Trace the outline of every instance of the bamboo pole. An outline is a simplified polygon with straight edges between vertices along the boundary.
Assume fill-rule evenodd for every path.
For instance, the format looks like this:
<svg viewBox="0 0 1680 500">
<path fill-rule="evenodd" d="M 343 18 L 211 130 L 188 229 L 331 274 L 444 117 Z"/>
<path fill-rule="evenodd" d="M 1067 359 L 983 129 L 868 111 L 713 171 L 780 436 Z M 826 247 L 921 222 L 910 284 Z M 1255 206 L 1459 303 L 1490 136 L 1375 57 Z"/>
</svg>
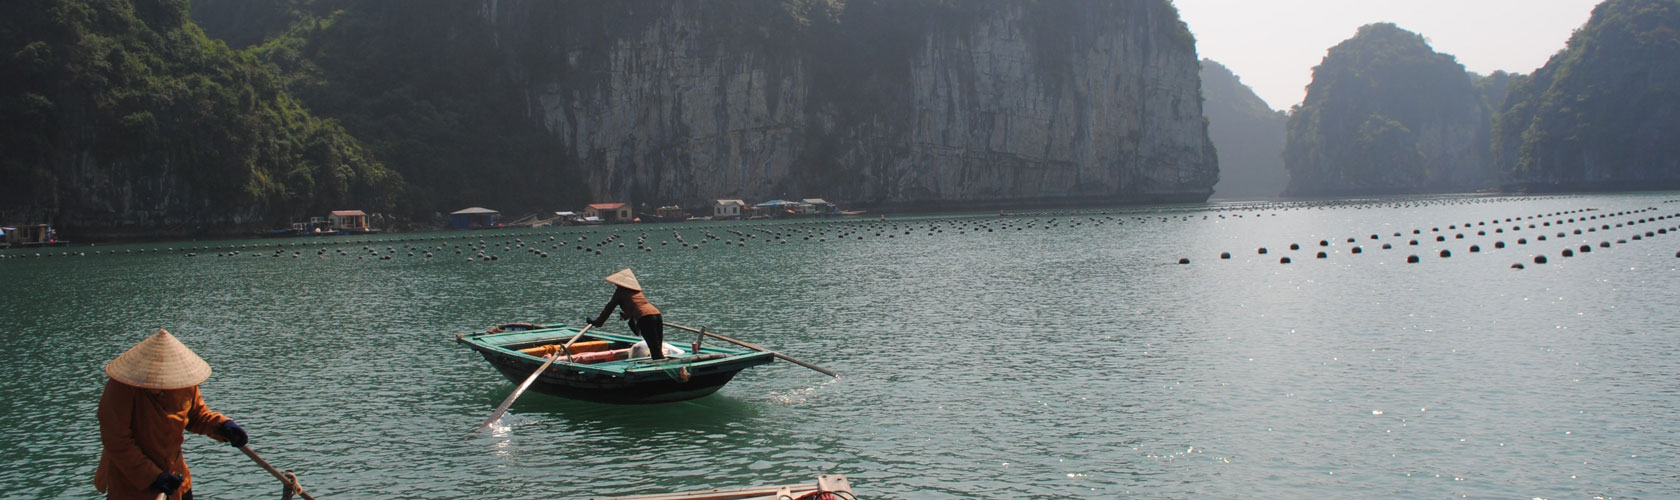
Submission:
<svg viewBox="0 0 1680 500">
<path fill-rule="evenodd" d="M 316 500 L 313 496 L 304 491 L 294 475 L 289 472 L 282 472 L 271 465 L 248 447 L 237 448 L 254 461 L 283 484 L 286 489 L 293 491 L 307 500 Z"/>
<path fill-rule="evenodd" d="M 703 330 L 666 322 L 664 325 L 715 338 L 755 350 L 770 353 L 777 358 L 817 371 L 835 378 L 840 378 L 837 373 L 818 366 L 766 348 Z"/>
</svg>

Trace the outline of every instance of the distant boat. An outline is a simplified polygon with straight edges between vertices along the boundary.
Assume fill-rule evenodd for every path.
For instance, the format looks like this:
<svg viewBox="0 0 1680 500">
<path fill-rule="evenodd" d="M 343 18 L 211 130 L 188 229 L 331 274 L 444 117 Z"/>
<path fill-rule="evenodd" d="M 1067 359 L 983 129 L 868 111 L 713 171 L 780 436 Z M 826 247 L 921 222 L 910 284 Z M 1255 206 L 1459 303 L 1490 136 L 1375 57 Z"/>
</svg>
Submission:
<svg viewBox="0 0 1680 500">
<path fill-rule="evenodd" d="M 655 214 L 648 214 L 644 213 L 639 215 L 639 222 L 685 222 L 691 219 L 682 209 L 680 206 L 664 206 L 657 208 Z"/>
<path fill-rule="evenodd" d="M 647 356 L 632 357 L 632 346 L 641 341 L 639 337 L 589 331 L 570 347 L 570 357 L 559 347 L 579 333 L 577 329 L 526 324 L 508 324 L 492 328 L 481 334 L 457 335 L 457 341 L 480 353 L 501 374 L 516 383 L 522 382 L 544 363 L 547 353 L 563 356 L 538 377 L 531 389 L 549 395 L 595 402 L 627 404 L 672 402 L 698 398 L 714 393 L 744 369 L 773 362 L 775 353 L 740 348 L 724 344 L 705 344 L 694 350 L 657 361 Z"/>
</svg>

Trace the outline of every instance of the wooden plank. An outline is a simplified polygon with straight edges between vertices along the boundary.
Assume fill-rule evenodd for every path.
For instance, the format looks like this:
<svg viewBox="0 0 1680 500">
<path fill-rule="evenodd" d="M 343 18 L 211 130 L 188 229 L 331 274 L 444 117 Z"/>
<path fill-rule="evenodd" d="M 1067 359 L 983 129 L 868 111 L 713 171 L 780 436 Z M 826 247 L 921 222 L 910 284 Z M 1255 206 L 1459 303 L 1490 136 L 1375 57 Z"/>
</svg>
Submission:
<svg viewBox="0 0 1680 500">
<path fill-rule="evenodd" d="M 820 475 L 818 478 L 818 490 L 832 492 L 839 492 L 852 493 L 851 488 L 848 481 L 844 475 Z"/>
<path fill-rule="evenodd" d="M 794 498 L 817 491 L 827 491 L 851 493 L 850 485 L 843 475 L 821 475 L 815 484 L 807 483 L 790 485 L 749 487 L 717 489 L 694 492 L 652 494 L 614 497 L 591 497 L 590 500 L 775 500 L 779 498 Z"/>
</svg>

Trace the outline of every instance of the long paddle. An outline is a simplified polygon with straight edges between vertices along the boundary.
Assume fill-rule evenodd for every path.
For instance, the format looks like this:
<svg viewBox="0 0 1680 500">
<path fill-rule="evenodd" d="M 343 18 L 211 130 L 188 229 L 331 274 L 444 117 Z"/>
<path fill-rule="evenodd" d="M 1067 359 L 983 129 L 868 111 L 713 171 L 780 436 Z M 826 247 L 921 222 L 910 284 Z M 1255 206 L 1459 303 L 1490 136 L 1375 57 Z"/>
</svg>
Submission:
<svg viewBox="0 0 1680 500">
<path fill-rule="evenodd" d="M 769 349 L 706 331 L 667 322 L 663 324 L 667 326 L 705 335 L 755 350 L 770 353 L 775 357 L 819 372 L 835 378 L 839 378 L 838 374 L 832 371 Z"/>
<path fill-rule="evenodd" d="M 550 357 L 536 370 L 505 400 L 499 405 L 488 419 L 482 423 L 475 432 L 487 429 L 495 422 L 502 417 L 513 403 L 552 363 L 560 358 L 559 352 Z M 591 324 L 581 330 L 561 347 L 566 352 L 569 359 L 570 355 L 568 348 L 595 325 Z"/>
<path fill-rule="evenodd" d="M 294 475 L 289 472 L 283 472 L 277 469 L 264 460 L 248 447 L 237 448 L 277 479 L 282 482 L 286 489 L 295 493 L 307 500 L 316 500 L 313 496 L 304 491 Z"/>
</svg>

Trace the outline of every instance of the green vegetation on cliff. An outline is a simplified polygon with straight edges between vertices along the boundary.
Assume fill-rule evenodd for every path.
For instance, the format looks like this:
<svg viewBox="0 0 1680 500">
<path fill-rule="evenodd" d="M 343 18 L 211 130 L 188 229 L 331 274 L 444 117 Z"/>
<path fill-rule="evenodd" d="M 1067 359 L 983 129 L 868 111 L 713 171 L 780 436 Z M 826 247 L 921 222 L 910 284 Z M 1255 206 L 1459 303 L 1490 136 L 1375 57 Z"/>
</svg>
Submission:
<svg viewBox="0 0 1680 500">
<path fill-rule="evenodd" d="M 273 224 L 339 207 L 384 211 L 403 185 L 336 122 L 315 117 L 287 93 L 260 61 L 207 38 L 188 18 L 186 0 L 20 0 L 0 4 L 0 75 L 0 151 L 0 202 L 8 211 L 55 222 L 67 230 L 112 235 L 161 229 L 182 232 Z"/>
<path fill-rule="evenodd" d="M 1354 37 L 1332 48 L 1315 71 L 1305 102 L 1292 111 L 1284 157 L 1290 176 L 1289 195 L 1381 194 L 1471 190 L 1493 184 L 1485 159 L 1488 112 L 1464 67 L 1451 56 L 1435 52 L 1421 36 L 1386 23 L 1363 26 Z"/>
<path fill-rule="evenodd" d="M 1208 134 L 1218 149 L 1220 180 L 1215 187 L 1217 199 L 1279 197 L 1288 183 L 1288 172 L 1283 168 L 1282 153 L 1288 120 L 1287 112 L 1273 110 L 1230 70 L 1215 61 L 1203 59 L 1201 74 L 1205 116 L 1209 119 Z"/>
<path fill-rule="evenodd" d="M 1680 142 L 1674 139 L 1680 131 L 1680 0 L 1608 0 L 1594 8 L 1590 21 L 1573 35 L 1565 49 L 1552 57 L 1544 67 L 1515 81 L 1495 124 L 1494 145 L 1497 167 L 1510 181 L 1538 189 L 1618 189 L 1680 186 Z"/>
</svg>

